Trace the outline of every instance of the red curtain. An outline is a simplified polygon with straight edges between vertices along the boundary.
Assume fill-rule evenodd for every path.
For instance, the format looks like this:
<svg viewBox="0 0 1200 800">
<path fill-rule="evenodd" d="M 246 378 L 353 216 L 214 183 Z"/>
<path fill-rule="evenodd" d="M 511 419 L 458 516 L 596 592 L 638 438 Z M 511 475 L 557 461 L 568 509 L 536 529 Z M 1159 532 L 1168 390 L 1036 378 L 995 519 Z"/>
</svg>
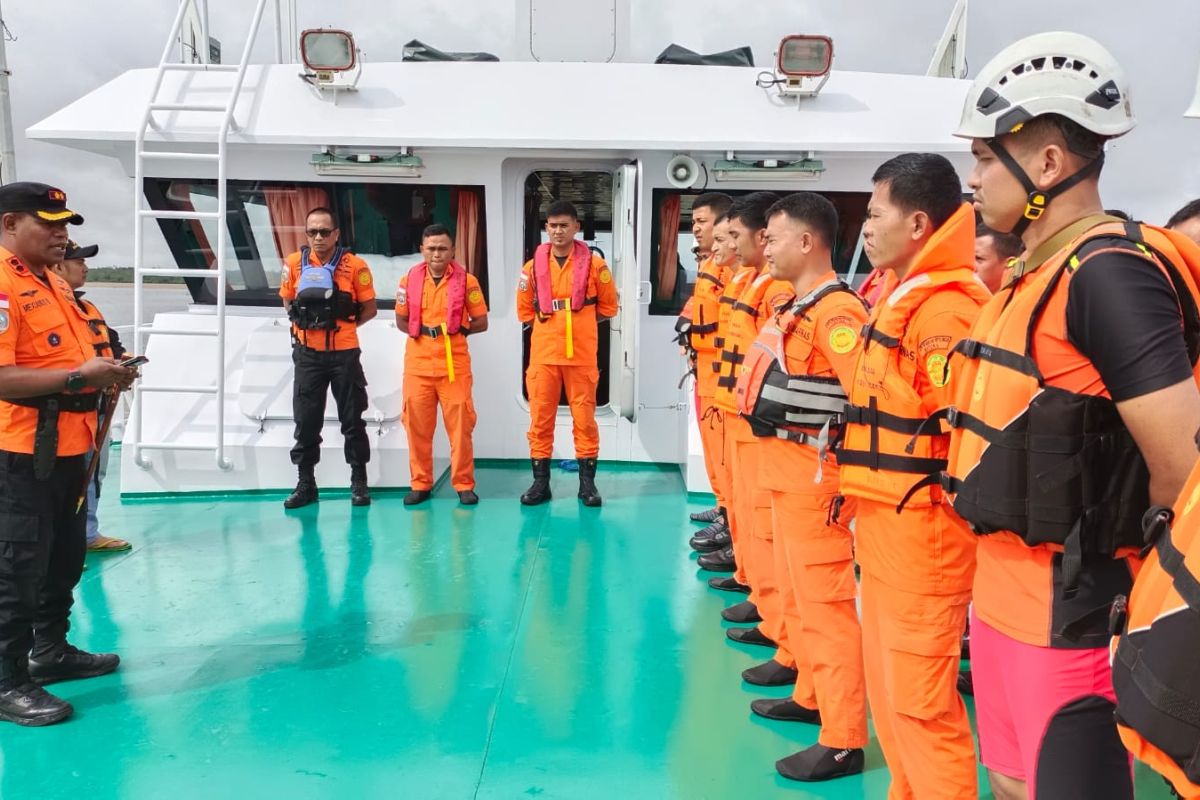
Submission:
<svg viewBox="0 0 1200 800">
<path fill-rule="evenodd" d="M 457 194 L 457 212 L 455 249 L 456 259 L 470 274 L 478 276 L 480 266 L 482 262 L 480 228 L 480 214 L 481 200 L 478 192 L 472 189 L 458 189 Z"/>
<path fill-rule="evenodd" d="M 285 258 L 292 253 L 297 252 L 307 243 L 305 232 L 306 215 L 312 208 L 329 206 L 329 198 L 325 190 L 317 187 L 281 186 L 264 189 L 264 195 L 270 218 L 276 247 L 280 258 Z"/>
<path fill-rule="evenodd" d="M 678 264 L 678 236 L 681 217 L 681 194 L 668 194 L 664 199 L 660 208 L 660 222 L 657 273 L 657 299 L 663 301 L 670 300 L 675 293 Z"/>
</svg>

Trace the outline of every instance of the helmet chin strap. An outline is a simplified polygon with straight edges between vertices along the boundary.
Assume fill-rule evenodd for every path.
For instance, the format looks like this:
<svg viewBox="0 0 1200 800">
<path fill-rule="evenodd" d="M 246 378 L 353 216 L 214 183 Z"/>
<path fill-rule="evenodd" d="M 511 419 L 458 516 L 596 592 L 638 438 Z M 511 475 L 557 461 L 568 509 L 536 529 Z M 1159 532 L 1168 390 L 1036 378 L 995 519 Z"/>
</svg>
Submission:
<svg viewBox="0 0 1200 800">
<path fill-rule="evenodd" d="M 1001 142 L 998 136 L 984 141 L 1005 166 L 1020 182 L 1028 194 L 1026 204 L 1021 217 L 1009 233 L 1020 237 L 1031 223 L 1043 215 L 1051 200 L 1067 191 L 1085 179 L 1098 173 L 1104 162 L 1105 156 L 1103 152 L 1077 172 L 1045 191 L 1038 189 L 1026 172 Z"/>
</svg>

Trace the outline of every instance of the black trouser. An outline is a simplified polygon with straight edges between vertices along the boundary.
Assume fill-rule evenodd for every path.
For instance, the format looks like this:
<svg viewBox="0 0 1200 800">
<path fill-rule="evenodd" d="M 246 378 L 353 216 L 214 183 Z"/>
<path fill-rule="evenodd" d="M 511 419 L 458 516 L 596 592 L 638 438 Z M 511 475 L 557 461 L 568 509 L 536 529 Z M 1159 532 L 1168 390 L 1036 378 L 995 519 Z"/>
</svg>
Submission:
<svg viewBox="0 0 1200 800">
<path fill-rule="evenodd" d="M 366 379 L 361 364 L 361 350 L 319 351 L 297 344 L 292 347 L 295 370 L 293 385 L 293 407 L 296 443 L 290 452 L 292 463 L 302 467 L 312 467 L 319 462 L 327 392 L 331 386 L 344 440 L 345 460 L 352 465 L 365 465 L 370 459 L 370 446 L 362 416 L 367 407 Z"/>
<path fill-rule="evenodd" d="M 0 450 L 0 660 L 21 660 L 31 653 L 37 658 L 65 643 L 74 590 L 80 579 L 86 552 L 84 507 L 77 505 L 86 472 L 84 455 L 57 458 L 51 476 L 42 482 L 34 478 L 33 456 Z"/>
</svg>

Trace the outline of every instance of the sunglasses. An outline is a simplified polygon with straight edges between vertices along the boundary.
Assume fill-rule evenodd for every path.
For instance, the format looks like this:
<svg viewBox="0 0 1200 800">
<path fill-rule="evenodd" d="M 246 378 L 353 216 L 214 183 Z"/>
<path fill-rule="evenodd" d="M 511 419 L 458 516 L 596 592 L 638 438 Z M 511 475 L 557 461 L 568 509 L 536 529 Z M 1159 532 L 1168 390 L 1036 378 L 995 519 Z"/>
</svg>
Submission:
<svg viewBox="0 0 1200 800">
<path fill-rule="evenodd" d="M 327 238 L 333 233 L 335 229 L 325 228 L 320 228 L 318 229 L 310 229 L 306 230 L 306 235 L 310 238 L 316 238 L 318 237 Z"/>
</svg>

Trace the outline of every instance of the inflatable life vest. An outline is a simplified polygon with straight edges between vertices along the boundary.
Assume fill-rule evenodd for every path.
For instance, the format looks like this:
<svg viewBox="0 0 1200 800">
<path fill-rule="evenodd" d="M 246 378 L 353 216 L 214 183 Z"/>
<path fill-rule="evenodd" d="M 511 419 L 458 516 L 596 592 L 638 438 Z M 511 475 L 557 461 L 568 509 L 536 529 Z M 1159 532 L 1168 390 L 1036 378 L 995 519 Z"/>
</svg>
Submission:
<svg viewBox="0 0 1200 800">
<path fill-rule="evenodd" d="M 723 326 L 724 333 L 717 386 L 714 396 L 714 404 L 723 410 L 732 413 L 737 413 L 736 386 L 746 355 L 757 336 L 760 327 L 759 310 L 772 286 L 781 282 L 774 280 L 765 269 L 756 276 L 730 304 L 727 324 Z"/>
<path fill-rule="evenodd" d="M 1181 304 L 1188 353 L 1194 366 L 1200 353 L 1200 313 L 1197 309 L 1200 248 L 1180 234 L 1134 223 L 1115 221 L 1085 227 L 1058 254 L 1000 291 L 978 320 L 970 336 L 958 343 L 953 361 L 961 379 L 955 407 L 946 414 L 953 431 L 948 474 L 942 478 L 943 487 L 954 494 L 953 507 L 980 535 L 1004 530 L 1016 533 L 1030 546 L 1049 545 L 1062 548 L 1064 589 L 1071 594 L 1086 556 L 1116 556 L 1142 546 L 1142 516 L 1149 504 L 1149 471 L 1133 439 L 1093 369 L 1098 394 L 1080 394 L 1047 384 L 1034 352 L 1035 337 L 1046 334 L 1055 341 L 1068 342 L 1066 309 L 1071 278 L 1093 258 L 1104 253 L 1133 254 L 1145 259 L 1147 268 L 1160 270 L 1169 279 Z"/>
<path fill-rule="evenodd" d="M 546 315 L 565 310 L 568 306 L 566 299 L 555 299 L 550 271 L 551 245 L 547 243 L 539 246 L 535 251 L 533 267 L 535 306 L 541 314 Z M 596 297 L 587 297 L 586 293 L 592 260 L 591 250 L 581 240 L 574 240 L 571 256 L 573 271 L 572 295 L 569 299 L 569 308 L 574 312 L 578 312 L 586 305 L 594 305 L 597 301 Z"/>
<path fill-rule="evenodd" d="M 941 502 L 940 489 L 928 485 L 928 478 L 946 469 L 950 434 L 942 431 L 936 408 L 928 407 L 916 388 L 918 371 L 933 372 L 933 364 L 918 363 L 918 357 L 901 346 L 911 318 L 931 296 L 945 292 L 959 292 L 981 307 L 991 296 L 968 264 L 973 253 L 974 227 L 972 207 L 965 205 L 931 236 L 906 279 L 872 309 L 850 394 L 842 440 L 836 453 L 841 469 L 842 493 L 900 507 L 906 504 L 924 508 Z M 942 373 L 948 379 L 948 365 L 941 363 Z"/>
<path fill-rule="evenodd" d="M 815 448 L 822 457 L 841 425 L 847 397 L 837 376 L 812 376 L 810 372 L 817 319 L 807 312 L 832 293 L 845 292 L 862 300 L 841 280 L 831 280 L 815 287 L 763 328 L 748 352 L 735 392 L 739 413 L 749 421 L 752 431 L 759 436 L 774 436 Z M 788 374 L 784 345 L 789 336 L 809 344 L 809 357 L 798 374 Z"/>
<path fill-rule="evenodd" d="M 446 335 L 454 335 L 461 330 L 466 300 L 466 269 L 453 260 L 448 266 L 443 278 L 448 282 L 448 303 L 446 323 Z M 422 308 L 423 290 L 428 269 L 426 263 L 422 262 L 411 269 L 406 282 L 409 312 L 408 321 L 408 335 L 414 339 L 422 334 Z"/>
<path fill-rule="evenodd" d="M 1144 516 L 1144 534 L 1149 556 L 1139 573 L 1127 604 L 1124 597 L 1117 598 L 1111 618 L 1113 633 L 1120 636 L 1112 642 L 1113 684 L 1117 700 L 1116 719 L 1121 739 L 1133 755 L 1164 776 L 1183 798 L 1200 798 L 1200 677 L 1195 656 L 1200 650 L 1200 466 L 1198 462 L 1173 509 L 1153 508 Z"/>
<path fill-rule="evenodd" d="M 340 289 L 335 282 L 335 273 L 347 251 L 338 245 L 327 264 L 313 265 L 310 259 L 311 249 L 304 245 L 300 251 L 299 274 L 296 286 L 296 296 L 291 305 L 291 319 L 301 330 L 320 330 L 331 331 L 337 328 L 338 322 L 354 319 L 355 305 L 351 294 Z"/>
</svg>

